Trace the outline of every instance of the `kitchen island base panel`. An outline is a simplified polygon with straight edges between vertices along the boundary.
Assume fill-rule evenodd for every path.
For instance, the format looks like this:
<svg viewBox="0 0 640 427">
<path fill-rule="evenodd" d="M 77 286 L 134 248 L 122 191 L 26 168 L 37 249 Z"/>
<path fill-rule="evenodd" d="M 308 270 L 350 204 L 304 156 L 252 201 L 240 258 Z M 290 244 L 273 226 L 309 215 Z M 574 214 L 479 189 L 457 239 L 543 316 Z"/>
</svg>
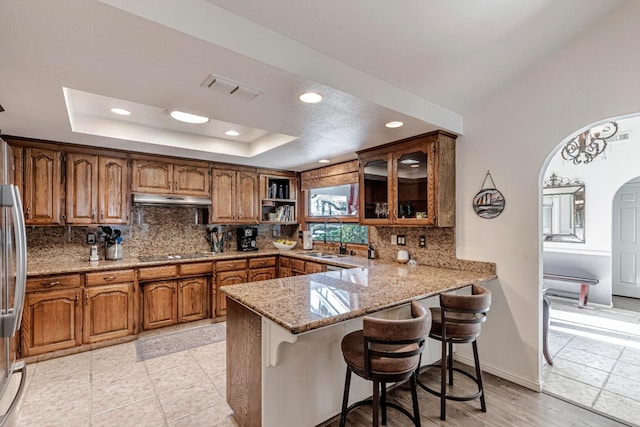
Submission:
<svg viewBox="0 0 640 427">
<path fill-rule="evenodd" d="M 340 344 L 346 334 L 362 328 L 362 318 L 356 318 L 300 334 L 291 334 L 285 329 L 270 320 L 261 316 L 228 297 L 228 303 L 235 308 L 227 313 L 227 400 L 243 427 L 308 426 L 314 426 L 330 419 L 340 413 L 346 365 L 343 359 Z M 349 404 L 371 397 L 370 383 L 359 378 L 352 378 Z M 410 317 L 410 304 L 372 313 L 367 316 L 389 319 L 401 319 Z M 429 339 L 422 358 L 422 366 L 439 361 L 440 348 L 437 342 Z M 440 305 L 437 296 L 420 301 L 423 306 L 432 307 Z M 255 346 L 258 335 L 261 341 L 261 347 Z M 255 389 L 259 377 L 261 389 Z M 260 330 L 256 333 L 259 318 Z M 260 414 L 259 419 L 254 418 L 256 413 Z"/>
<path fill-rule="evenodd" d="M 260 367 L 262 362 L 261 353 L 261 317 L 232 299 L 227 299 L 226 350 L 227 369 L 226 382 L 226 393 L 227 401 L 241 425 L 246 426 L 261 426 L 261 376 Z"/>
</svg>

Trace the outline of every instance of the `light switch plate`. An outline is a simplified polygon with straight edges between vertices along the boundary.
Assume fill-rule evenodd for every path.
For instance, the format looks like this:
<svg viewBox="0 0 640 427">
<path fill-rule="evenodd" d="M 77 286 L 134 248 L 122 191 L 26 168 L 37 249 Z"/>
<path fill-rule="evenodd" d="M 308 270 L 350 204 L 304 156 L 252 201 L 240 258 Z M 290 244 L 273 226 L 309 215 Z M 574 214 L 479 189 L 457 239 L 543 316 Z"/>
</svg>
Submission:
<svg viewBox="0 0 640 427">
<path fill-rule="evenodd" d="M 397 235 L 397 244 L 403 246 L 407 245 L 406 244 L 406 236 L 404 235 Z"/>
<path fill-rule="evenodd" d="M 398 243 L 397 239 L 397 235 L 391 235 L 391 244 L 393 245 L 397 245 Z"/>
<path fill-rule="evenodd" d="M 87 244 L 91 244 L 91 245 L 96 243 L 96 234 L 94 233 L 87 233 Z"/>
</svg>

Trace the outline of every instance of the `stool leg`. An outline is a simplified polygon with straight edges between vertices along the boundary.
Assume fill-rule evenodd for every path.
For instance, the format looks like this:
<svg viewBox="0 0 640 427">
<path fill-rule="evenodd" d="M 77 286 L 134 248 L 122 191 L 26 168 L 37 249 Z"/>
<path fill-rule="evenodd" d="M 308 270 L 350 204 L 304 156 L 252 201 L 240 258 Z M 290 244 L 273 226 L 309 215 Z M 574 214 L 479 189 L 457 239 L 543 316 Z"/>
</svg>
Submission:
<svg viewBox="0 0 640 427">
<path fill-rule="evenodd" d="M 373 383 L 373 400 L 372 404 L 373 408 L 373 427 L 379 427 L 379 414 L 380 392 L 380 385 L 378 381 L 374 380 Z"/>
<path fill-rule="evenodd" d="M 447 344 L 443 337 L 442 345 L 441 368 L 441 389 L 440 393 L 441 413 L 440 417 L 442 421 L 446 419 L 446 398 L 447 376 Z"/>
<path fill-rule="evenodd" d="M 453 343 L 449 342 L 448 345 L 448 358 L 449 378 L 449 385 L 453 387 Z"/>
<path fill-rule="evenodd" d="M 351 376 L 351 371 L 349 367 L 347 367 L 345 382 L 343 400 L 341 415 L 340 420 L 340 427 L 345 427 L 346 421 L 348 402 L 350 384 Z"/>
<path fill-rule="evenodd" d="M 419 411 L 417 392 L 417 384 L 416 371 L 410 376 L 412 399 L 413 405 L 414 419 L 414 423 L 416 427 L 421 427 L 421 423 Z M 419 370 L 419 364 L 418 367 Z"/>
<path fill-rule="evenodd" d="M 478 353 L 477 346 L 477 342 L 474 340 L 472 344 L 477 378 L 480 395 L 481 406 L 482 412 L 486 412 L 486 406 L 483 386 L 481 369 L 480 368 Z"/>
<path fill-rule="evenodd" d="M 386 405 L 387 400 L 386 397 L 386 383 L 382 382 L 381 385 L 381 406 L 380 404 L 382 415 L 382 425 L 386 425 L 387 416 Z"/>
</svg>

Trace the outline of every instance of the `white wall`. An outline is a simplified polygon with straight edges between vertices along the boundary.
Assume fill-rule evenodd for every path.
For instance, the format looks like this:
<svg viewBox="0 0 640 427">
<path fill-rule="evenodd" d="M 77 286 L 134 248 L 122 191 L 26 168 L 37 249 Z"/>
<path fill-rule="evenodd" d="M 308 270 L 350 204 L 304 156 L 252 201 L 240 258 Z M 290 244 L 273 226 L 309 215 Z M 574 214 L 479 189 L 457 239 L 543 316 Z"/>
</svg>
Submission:
<svg viewBox="0 0 640 427">
<path fill-rule="evenodd" d="M 558 176 L 579 179 L 585 183 L 585 244 L 573 243 L 543 242 L 544 265 L 564 265 L 578 268 L 593 274 L 600 280 L 599 284 L 591 289 L 589 300 L 601 304 L 610 305 L 612 292 L 611 270 L 612 228 L 612 205 L 615 194 L 626 182 L 640 175 L 640 165 L 637 161 L 640 157 L 640 118 L 636 117 L 619 121 L 619 133 L 631 132 L 630 140 L 610 142 L 605 152 L 589 164 L 576 165 L 563 159 L 559 149 L 550 161 L 545 173 L 545 178 L 555 172 Z M 569 290 L 578 291 L 578 285 L 568 285 L 563 287 Z M 562 287 L 554 282 L 553 287 Z"/>
<path fill-rule="evenodd" d="M 640 2 L 630 1 L 555 54 L 531 69 L 529 73 L 473 110 L 465 113 L 465 133 L 457 142 L 457 217 L 456 238 L 457 254 L 461 259 L 496 261 L 499 279 L 489 284 L 493 297 L 492 310 L 478 342 L 484 368 L 531 388 L 539 388 L 541 380 L 541 337 L 540 318 L 541 254 L 542 250 L 540 213 L 542 172 L 546 169 L 547 158 L 559 144 L 576 132 L 604 119 L 640 112 L 640 57 L 636 54 L 640 31 L 637 21 L 640 16 Z M 497 186 L 506 198 L 506 210 L 497 218 L 489 220 L 476 217 L 471 206 L 472 197 L 480 188 L 486 170 L 491 172 Z"/>
</svg>

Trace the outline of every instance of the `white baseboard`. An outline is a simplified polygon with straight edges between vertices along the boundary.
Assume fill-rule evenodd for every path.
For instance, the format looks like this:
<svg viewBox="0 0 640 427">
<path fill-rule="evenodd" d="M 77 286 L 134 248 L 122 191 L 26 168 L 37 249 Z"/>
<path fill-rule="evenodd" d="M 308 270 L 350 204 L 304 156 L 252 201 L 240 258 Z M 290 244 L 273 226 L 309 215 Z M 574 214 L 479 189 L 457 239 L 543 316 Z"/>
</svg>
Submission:
<svg viewBox="0 0 640 427">
<path fill-rule="evenodd" d="M 543 383 L 541 382 L 535 382 L 521 377 L 505 371 L 495 366 L 481 362 L 481 370 L 517 384 L 537 392 L 541 392 Z M 474 358 L 454 353 L 454 359 L 472 367 L 474 366 Z"/>
</svg>

